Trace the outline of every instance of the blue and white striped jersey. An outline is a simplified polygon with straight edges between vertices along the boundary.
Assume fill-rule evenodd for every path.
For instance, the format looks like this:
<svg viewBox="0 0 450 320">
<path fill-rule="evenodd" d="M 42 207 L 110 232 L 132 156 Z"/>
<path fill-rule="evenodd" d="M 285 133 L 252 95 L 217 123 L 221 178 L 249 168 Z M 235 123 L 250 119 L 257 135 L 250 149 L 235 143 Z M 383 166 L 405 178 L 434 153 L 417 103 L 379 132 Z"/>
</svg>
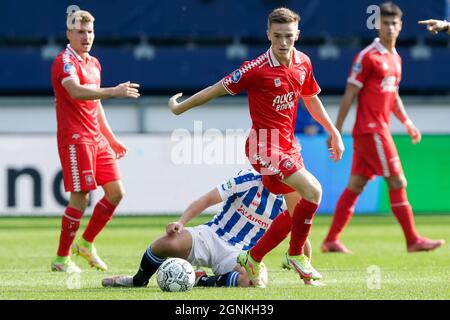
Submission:
<svg viewBox="0 0 450 320">
<path fill-rule="evenodd" d="M 223 205 L 220 211 L 206 224 L 213 229 L 220 238 L 234 246 L 247 250 L 255 245 L 277 215 L 287 209 L 282 195 L 276 195 L 268 191 L 262 184 L 262 175 L 253 169 L 242 170 L 236 175 L 218 186 L 217 187 L 223 201 Z"/>
</svg>

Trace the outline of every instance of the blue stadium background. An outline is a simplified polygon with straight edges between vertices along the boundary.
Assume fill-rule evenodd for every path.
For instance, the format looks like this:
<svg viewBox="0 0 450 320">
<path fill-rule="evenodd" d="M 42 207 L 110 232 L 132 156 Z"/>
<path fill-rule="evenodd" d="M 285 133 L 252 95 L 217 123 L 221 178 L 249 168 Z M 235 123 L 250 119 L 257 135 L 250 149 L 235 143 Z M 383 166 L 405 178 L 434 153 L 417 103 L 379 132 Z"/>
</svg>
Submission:
<svg viewBox="0 0 450 320">
<path fill-rule="evenodd" d="M 49 71 L 55 53 L 65 45 L 65 13 L 68 6 L 73 5 L 91 11 L 96 18 L 96 40 L 92 53 L 102 61 L 104 85 L 114 85 L 122 81 L 123 70 L 127 70 L 130 79 L 140 83 L 144 92 L 165 93 L 180 89 L 187 91 L 199 89 L 216 81 L 240 65 L 240 61 L 257 56 L 267 49 L 268 43 L 265 35 L 267 14 L 275 7 L 285 5 L 299 12 L 302 18 L 300 26 L 302 37 L 297 47 L 311 57 L 314 64 L 316 77 L 324 90 L 322 94 L 342 92 L 349 66 L 355 54 L 376 36 L 376 31 L 366 28 L 367 15 L 366 10 L 370 4 L 380 4 L 371 0 L 303 0 L 280 1 L 276 0 L 181 0 L 159 1 L 154 0 L 126 2 L 117 0 L 77 1 L 60 1 L 42 0 L 37 2 L 27 1 L 2 1 L 0 7 L 3 14 L 0 24 L 0 93 L 4 95 L 15 94 L 51 94 Z M 396 0 L 404 13 L 404 24 L 399 43 L 399 49 L 404 61 L 402 91 L 409 94 L 448 93 L 450 86 L 448 48 L 448 38 L 444 35 L 432 36 L 427 33 L 424 27 L 417 24 L 418 20 L 431 17 L 443 19 L 448 16 L 449 1 L 444 0 Z"/>
</svg>

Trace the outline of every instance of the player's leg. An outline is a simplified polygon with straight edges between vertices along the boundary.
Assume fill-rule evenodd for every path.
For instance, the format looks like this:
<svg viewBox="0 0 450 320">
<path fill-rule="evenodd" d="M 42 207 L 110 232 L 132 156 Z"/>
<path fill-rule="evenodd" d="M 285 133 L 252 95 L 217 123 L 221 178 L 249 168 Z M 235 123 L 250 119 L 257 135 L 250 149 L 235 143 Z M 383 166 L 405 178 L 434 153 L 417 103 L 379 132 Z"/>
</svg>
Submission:
<svg viewBox="0 0 450 320">
<path fill-rule="evenodd" d="M 236 247 L 231 245 L 219 237 L 214 233 L 210 238 L 208 247 L 210 251 L 209 259 L 210 263 L 208 266 L 213 270 L 214 274 L 213 276 L 207 276 L 205 272 L 197 279 L 196 284 L 198 286 L 229 287 L 245 287 L 254 286 L 262 288 L 265 288 L 268 282 L 268 273 L 264 262 L 258 263 L 259 277 L 257 282 L 253 279 L 249 277 L 248 273 L 244 267 L 243 267 L 235 262 L 240 260 L 238 258 L 242 253 L 246 253 L 249 251 L 241 251 Z"/>
<path fill-rule="evenodd" d="M 337 202 L 332 224 L 328 234 L 321 247 L 322 252 L 336 252 L 349 253 L 349 250 L 341 243 L 339 238 L 340 234 L 349 222 L 354 212 L 354 208 L 359 197 L 363 191 L 368 181 L 376 175 L 383 175 L 383 167 L 381 162 L 381 158 L 386 159 L 383 155 L 380 155 L 379 134 L 366 134 L 353 137 L 353 155 L 351 173 L 349 183 Z"/>
<path fill-rule="evenodd" d="M 158 269 L 161 264 L 165 261 L 167 257 L 176 257 L 188 260 L 192 245 L 192 237 L 190 232 L 184 229 L 178 234 L 170 236 L 166 235 L 161 237 L 152 243 L 147 249 L 143 255 L 137 273 L 133 276 L 118 276 L 102 279 L 102 285 L 106 287 L 146 287 L 150 279 Z"/>
<path fill-rule="evenodd" d="M 379 156 L 377 158 L 379 161 L 382 172 L 388 185 L 389 191 L 389 196 L 393 213 L 400 224 L 404 233 L 406 239 L 408 252 L 427 251 L 435 249 L 441 246 L 445 242 L 442 240 L 432 240 L 420 237 L 415 228 L 413 213 L 407 197 L 406 190 L 407 183 L 395 144 L 391 135 L 374 135 L 375 140 Z"/>
<path fill-rule="evenodd" d="M 442 240 L 433 240 L 422 237 L 416 232 L 413 212 L 408 200 L 406 192 L 407 181 L 403 173 L 397 175 L 384 178 L 387 181 L 389 190 L 389 196 L 391 204 L 391 208 L 394 215 L 401 226 L 406 239 L 408 252 L 428 251 L 433 250 L 443 245 L 446 241 Z"/>
<path fill-rule="evenodd" d="M 196 282 L 195 286 L 204 287 L 247 287 L 252 286 L 250 279 L 248 277 L 246 270 L 238 264 L 233 271 L 228 272 L 218 275 L 208 276 L 205 271 L 201 270 L 196 272 Z"/>
<path fill-rule="evenodd" d="M 88 204 L 89 194 L 88 192 L 71 192 L 70 196 L 69 203 L 62 217 L 61 224 L 61 229 L 57 254 L 57 256 L 51 264 L 52 271 L 71 272 L 82 272 L 70 258 L 70 249 L 73 243 L 76 233 L 79 228 L 81 219 Z"/>
<path fill-rule="evenodd" d="M 158 269 L 161 264 L 165 261 L 167 257 L 175 257 L 187 260 L 192 247 L 192 237 L 190 232 L 184 229 L 178 234 L 170 236 L 166 235 L 158 239 L 151 244 L 142 257 L 139 269 L 133 278 L 133 282 L 135 286 L 143 286 L 147 285 L 149 280 Z"/>
<path fill-rule="evenodd" d="M 340 235 L 353 216 L 355 206 L 360 194 L 362 193 L 369 180 L 367 177 L 360 175 L 351 175 L 348 185 L 341 195 L 336 205 L 332 223 L 328 233 L 321 247 L 321 252 L 329 252 L 352 253 L 340 242 Z"/>
<path fill-rule="evenodd" d="M 107 266 L 98 255 L 95 247 L 93 243 L 100 232 L 104 229 L 106 225 L 112 218 L 114 213 L 124 194 L 124 188 L 120 178 L 119 170 L 116 159 L 109 145 L 105 143 L 98 146 L 94 146 L 95 168 L 91 177 L 94 181 L 104 189 L 105 196 L 96 203 L 91 217 L 81 238 L 73 245 L 73 252 L 85 258 L 91 266 L 103 271 L 107 270 Z"/>
<path fill-rule="evenodd" d="M 268 253 L 280 244 L 288 235 L 291 229 L 291 217 L 288 211 L 286 210 L 279 214 L 272 222 L 269 227 L 263 235 L 257 242 L 254 247 L 250 249 L 249 253 L 252 259 L 257 262 L 261 262 L 267 253 Z"/>
<path fill-rule="evenodd" d="M 102 142 L 95 150 L 95 155 L 96 159 L 95 164 L 95 180 L 98 185 L 102 186 L 104 193 L 104 197 L 98 201 L 95 206 L 90 220 L 83 235 L 83 239 L 89 243 L 93 243 L 98 235 L 112 218 L 116 209 L 123 197 L 125 192 L 121 179 L 118 164 L 113 152 L 108 144 Z"/>
<path fill-rule="evenodd" d="M 65 190 L 70 193 L 69 203 L 62 217 L 61 230 L 57 255 L 56 259 L 51 264 L 52 271 L 71 272 L 78 272 L 82 271 L 70 260 L 70 249 L 76 233 L 79 227 L 81 218 L 88 204 L 90 190 L 94 190 L 97 186 L 95 180 L 91 179 L 93 170 L 93 166 L 94 150 L 88 145 L 78 144 L 80 145 L 68 145 L 58 149 L 61 165 Z"/>
<path fill-rule="evenodd" d="M 114 213 L 124 194 L 124 188 L 121 180 L 115 180 L 102 185 L 105 195 L 102 199 L 99 200 L 95 206 L 91 217 L 82 237 L 86 242 L 93 243 L 98 235 L 104 228 L 108 222 L 112 219 Z"/>
<path fill-rule="evenodd" d="M 97 252 L 94 242 L 96 238 L 106 225 L 112 218 L 117 206 L 122 198 L 124 193 L 122 182 L 118 180 L 106 183 L 102 187 L 105 193 L 105 196 L 99 200 L 94 208 L 93 213 L 83 234 L 82 237 L 75 242 L 72 247 L 72 251 L 73 253 L 82 257 L 92 266 L 102 271 L 106 271 L 108 268 L 105 262 L 100 257 Z"/>
<path fill-rule="evenodd" d="M 276 247 L 287 237 L 291 230 L 291 216 L 288 209 L 277 216 L 272 222 L 270 226 L 256 244 L 248 253 L 249 257 L 247 259 L 249 264 L 253 265 L 256 270 L 256 265 L 263 261 L 264 256 Z M 295 192 L 285 200 L 290 202 L 287 207 L 295 208 L 295 206 L 300 200 L 300 196 L 297 192 Z M 311 245 L 308 238 L 304 246 L 304 252 L 311 262 L 312 250 Z M 290 267 L 283 262 L 283 266 L 288 268 Z M 256 283 L 260 283 L 259 279 Z M 245 259 L 243 256 L 241 259 Z"/>
<path fill-rule="evenodd" d="M 285 197 L 289 211 L 293 213 L 292 217 L 291 236 L 289 244 L 289 249 L 284 258 L 285 262 L 297 271 L 302 278 L 310 279 L 314 277 L 320 279 L 320 275 L 312 266 L 308 258 L 304 253 L 304 246 L 312 226 L 312 221 L 321 201 L 322 192 L 321 185 L 315 177 L 304 168 L 303 168 L 288 176 L 282 181 L 297 191 L 301 198 L 298 202 L 295 202 L 299 197 L 293 193 L 286 194 Z"/>
</svg>

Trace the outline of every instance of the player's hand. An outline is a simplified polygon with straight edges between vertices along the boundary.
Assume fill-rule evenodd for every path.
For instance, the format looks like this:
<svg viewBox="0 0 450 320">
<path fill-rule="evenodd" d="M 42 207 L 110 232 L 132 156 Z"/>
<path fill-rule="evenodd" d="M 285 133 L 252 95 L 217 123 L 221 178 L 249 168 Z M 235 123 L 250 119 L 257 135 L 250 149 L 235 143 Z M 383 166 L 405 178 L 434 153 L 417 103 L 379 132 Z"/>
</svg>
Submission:
<svg viewBox="0 0 450 320">
<path fill-rule="evenodd" d="M 447 23 L 444 21 L 432 19 L 430 19 L 426 20 L 418 21 L 419 24 L 422 24 L 427 26 L 427 30 L 434 35 L 443 30 L 447 27 Z"/>
<path fill-rule="evenodd" d="M 127 147 L 120 141 L 116 139 L 112 141 L 110 141 L 110 145 L 112 149 L 116 155 L 116 158 L 119 159 L 127 155 L 128 151 Z"/>
<path fill-rule="evenodd" d="M 181 97 L 184 94 L 180 93 L 177 93 L 170 98 L 168 102 L 168 106 L 172 113 L 178 115 L 181 113 L 178 106 L 179 106 L 179 102 L 178 104 L 177 99 Z"/>
<path fill-rule="evenodd" d="M 331 136 L 328 136 L 327 141 L 326 139 L 326 144 L 328 149 L 331 149 Z"/>
<path fill-rule="evenodd" d="M 130 83 L 130 81 L 126 81 L 128 82 L 122 83 L 120 84 L 115 87 L 114 88 L 114 95 L 115 97 L 119 97 L 126 98 L 126 97 L 131 98 L 139 98 L 140 96 L 138 89 L 140 85 L 136 83 Z"/>
<path fill-rule="evenodd" d="M 345 149 L 345 147 L 340 134 L 337 130 L 336 132 L 332 134 L 329 138 L 330 147 L 329 148 L 330 154 L 330 158 L 335 162 L 341 160 Z"/>
<path fill-rule="evenodd" d="M 183 224 L 177 221 L 178 222 L 173 222 L 169 223 L 166 227 L 166 232 L 168 236 L 173 235 L 179 233 L 184 229 Z"/>
<path fill-rule="evenodd" d="M 415 144 L 419 143 L 421 140 L 421 133 L 419 129 L 414 125 L 412 121 L 408 120 L 410 121 L 406 121 L 405 124 L 407 131 L 409 135 L 412 139 L 412 143 Z"/>
</svg>

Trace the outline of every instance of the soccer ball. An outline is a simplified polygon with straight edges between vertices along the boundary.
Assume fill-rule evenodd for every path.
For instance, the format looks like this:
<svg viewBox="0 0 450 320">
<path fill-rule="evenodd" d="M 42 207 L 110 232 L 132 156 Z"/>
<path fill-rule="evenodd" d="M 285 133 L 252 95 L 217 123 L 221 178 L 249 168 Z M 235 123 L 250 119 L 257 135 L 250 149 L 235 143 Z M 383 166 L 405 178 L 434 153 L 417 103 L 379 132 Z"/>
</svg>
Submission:
<svg viewBox="0 0 450 320">
<path fill-rule="evenodd" d="M 179 258 L 170 258 L 165 261 L 159 268 L 157 271 L 157 282 L 159 286 L 163 291 L 174 292 L 178 292 L 191 290 L 193 288 L 195 281 L 195 273 L 193 268 L 191 264 L 187 261 L 183 259 Z"/>
</svg>

